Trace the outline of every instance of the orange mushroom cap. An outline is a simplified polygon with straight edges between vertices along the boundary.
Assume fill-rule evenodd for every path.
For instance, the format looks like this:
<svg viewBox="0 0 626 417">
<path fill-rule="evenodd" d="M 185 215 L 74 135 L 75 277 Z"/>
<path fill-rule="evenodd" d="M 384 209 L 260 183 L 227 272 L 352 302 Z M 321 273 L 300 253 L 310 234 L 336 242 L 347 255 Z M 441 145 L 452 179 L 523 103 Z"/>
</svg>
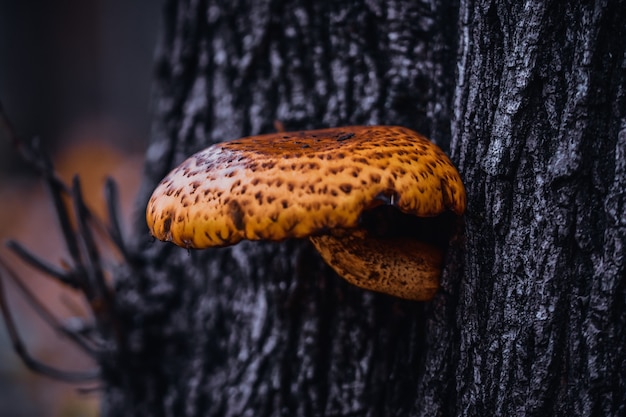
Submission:
<svg viewBox="0 0 626 417">
<path fill-rule="evenodd" d="M 387 126 L 353 126 L 318 130 L 260 135 L 216 144 L 192 156 L 175 169 L 157 186 L 147 206 L 146 219 L 151 232 L 156 238 L 188 248 L 200 248 L 231 245 L 245 239 L 249 240 L 299 238 L 323 234 L 331 229 L 356 229 L 362 212 L 381 204 L 393 205 L 403 212 L 422 217 L 436 216 L 448 210 L 460 215 L 465 210 L 465 191 L 458 172 L 441 149 L 419 134 L 403 127 Z"/>
</svg>

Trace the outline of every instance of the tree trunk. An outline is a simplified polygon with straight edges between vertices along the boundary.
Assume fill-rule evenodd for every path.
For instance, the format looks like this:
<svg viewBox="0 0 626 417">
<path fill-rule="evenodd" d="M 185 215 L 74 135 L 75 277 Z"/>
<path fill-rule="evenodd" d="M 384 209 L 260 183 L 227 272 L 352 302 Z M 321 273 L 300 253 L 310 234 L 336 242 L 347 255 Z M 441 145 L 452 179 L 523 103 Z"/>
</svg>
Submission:
<svg viewBox="0 0 626 417">
<path fill-rule="evenodd" d="M 623 1 L 587 3 L 478 1 L 334 1 L 278 0 L 228 2 L 171 0 L 165 5 L 165 22 L 157 60 L 154 133 L 147 153 L 144 183 L 139 200 L 142 210 L 157 182 L 190 154 L 215 142 L 272 131 L 277 120 L 289 130 L 360 124 L 399 124 L 422 132 L 450 151 L 468 188 L 468 207 L 463 229 L 450 243 L 440 291 L 431 303 L 410 302 L 360 290 L 338 278 L 306 241 L 244 242 L 232 247 L 192 252 L 150 239 L 142 217 L 134 224 L 134 261 L 117 270 L 116 302 L 125 340 L 117 355 L 102 360 L 105 386 L 104 416 L 243 416 L 624 415 L 626 400 L 626 290 L 625 286 L 626 196 L 626 32 L 626 5 Z"/>
</svg>

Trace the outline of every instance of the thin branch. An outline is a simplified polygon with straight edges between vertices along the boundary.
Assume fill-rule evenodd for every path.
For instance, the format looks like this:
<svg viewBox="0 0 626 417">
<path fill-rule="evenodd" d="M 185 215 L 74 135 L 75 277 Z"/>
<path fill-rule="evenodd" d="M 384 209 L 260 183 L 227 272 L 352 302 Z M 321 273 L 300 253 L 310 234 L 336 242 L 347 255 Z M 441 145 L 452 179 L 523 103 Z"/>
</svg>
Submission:
<svg viewBox="0 0 626 417">
<path fill-rule="evenodd" d="M 52 171 L 51 163 L 46 163 L 50 166 L 42 173 L 45 184 L 49 191 L 54 207 L 57 219 L 59 223 L 70 257 L 77 263 L 77 267 L 82 266 L 82 260 L 77 240 L 71 222 L 68 210 L 63 200 L 63 193 L 70 195 L 72 194 L 63 183 L 60 184 L 52 179 L 56 176 Z M 40 160 L 49 160 L 43 153 L 39 153 Z"/>
<path fill-rule="evenodd" d="M 3 315 L 7 330 L 15 351 L 27 367 L 33 371 L 48 377 L 65 382 L 76 383 L 91 381 L 99 379 L 99 371 L 95 370 L 84 372 L 79 372 L 65 371 L 43 363 L 33 358 L 28 351 L 19 334 L 12 314 L 8 305 L 2 277 L 4 274 L 0 273 L 0 310 Z M 11 279 L 19 285 L 22 290 L 24 289 L 23 284 L 13 274 L 15 273 L 0 259 L 0 267 Z M 31 296 L 30 291 L 26 290 L 26 292 Z M 54 327 L 59 328 L 56 324 Z"/>
<path fill-rule="evenodd" d="M 109 235 L 113 242 L 117 246 L 125 260 L 129 262 L 129 255 L 125 245 L 121 225 L 119 214 L 120 203 L 119 200 L 119 194 L 116 182 L 108 176 L 105 183 L 105 199 L 107 206 L 108 217 L 110 225 L 108 229 Z"/>
<path fill-rule="evenodd" d="M 100 258 L 97 247 L 90 229 L 87 224 L 87 219 L 90 215 L 82 197 L 82 192 L 78 175 L 73 178 L 72 191 L 72 196 L 76 220 L 78 227 L 78 235 L 82 242 L 86 257 L 87 262 L 86 267 L 86 271 L 94 292 L 93 294 L 94 298 L 97 302 L 102 302 L 102 307 L 104 307 L 104 311 L 111 313 L 113 301 L 102 270 Z M 100 307 L 96 308 L 92 304 L 92 308 L 97 317 Z"/>
<path fill-rule="evenodd" d="M 77 290 L 80 286 L 71 274 L 40 258 L 24 247 L 23 245 L 16 241 L 11 239 L 6 242 L 5 245 L 24 262 L 43 273 L 57 279 L 58 281 Z"/>
<path fill-rule="evenodd" d="M 97 394 L 103 392 L 104 392 L 105 387 L 101 385 L 95 385 L 97 386 L 85 387 L 79 387 L 75 390 L 77 390 L 79 394 L 86 395 Z"/>
<path fill-rule="evenodd" d="M 11 140 L 14 146 L 19 147 L 19 137 L 15 134 L 15 130 L 4 109 L 2 102 L 0 102 L 0 126 L 2 126 L 4 130 L 8 133 Z"/>
<path fill-rule="evenodd" d="M 1 102 L 0 103 L 0 125 L 8 134 L 13 144 L 21 155 L 43 178 L 52 198 L 57 215 L 70 255 L 74 259 L 79 259 L 79 252 L 69 219 L 69 216 L 62 200 L 62 193 L 71 194 L 68 186 L 58 177 L 54 171 L 52 162 L 45 153 L 41 149 L 41 145 L 37 137 L 28 144 L 20 137 L 8 117 Z"/>
<path fill-rule="evenodd" d="M 6 276 L 10 278 L 31 305 L 38 316 L 42 318 L 49 326 L 57 331 L 77 344 L 85 353 L 94 358 L 98 356 L 99 352 L 95 350 L 78 334 L 59 324 L 59 320 L 47 309 L 22 281 L 7 263 L 0 257 L 0 270 L 4 271 Z"/>
<path fill-rule="evenodd" d="M 45 177 L 50 176 L 49 180 L 53 182 L 65 191 L 69 191 L 68 187 L 62 181 L 52 170 L 52 165 L 49 160 L 40 150 L 40 143 L 37 137 L 28 143 L 19 135 L 8 117 L 1 102 L 0 103 L 0 126 L 8 135 L 13 145 L 24 159 L 41 175 Z"/>
</svg>

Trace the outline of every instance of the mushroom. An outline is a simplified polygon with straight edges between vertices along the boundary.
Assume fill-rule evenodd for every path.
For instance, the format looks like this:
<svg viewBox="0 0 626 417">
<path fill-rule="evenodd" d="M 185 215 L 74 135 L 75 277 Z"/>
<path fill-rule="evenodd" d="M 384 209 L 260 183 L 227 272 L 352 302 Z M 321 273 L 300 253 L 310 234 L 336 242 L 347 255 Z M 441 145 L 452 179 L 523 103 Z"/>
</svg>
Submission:
<svg viewBox="0 0 626 417">
<path fill-rule="evenodd" d="M 460 216 L 465 209 L 465 191 L 458 172 L 441 149 L 419 134 L 406 128 L 393 126 L 354 126 L 328 129 L 259 135 L 216 144 L 190 157 L 163 179 L 154 191 L 146 210 L 147 223 L 154 237 L 187 248 L 202 248 L 232 245 L 244 239 L 277 241 L 292 238 L 309 238 L 328 265 L 349 282 L 363 288 L 413 300 L 430 300 L 438 289 L 443 257 L 443 250 L 435 244 L 418 241 L 412 236 L 387 236 L 369 228 L 363 218 L 380 206 L 388 205 L 410 217 L 435 217 L 447 211 Z"/>
</svg>

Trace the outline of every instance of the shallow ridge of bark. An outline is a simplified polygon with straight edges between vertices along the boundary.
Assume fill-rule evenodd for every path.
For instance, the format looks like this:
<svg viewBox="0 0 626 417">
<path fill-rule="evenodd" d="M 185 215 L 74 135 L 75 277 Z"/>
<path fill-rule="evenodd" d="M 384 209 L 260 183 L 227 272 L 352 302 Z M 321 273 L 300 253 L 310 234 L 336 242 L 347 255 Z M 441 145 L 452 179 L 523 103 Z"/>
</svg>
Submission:
<svg viewBox="0 0 626 417">
<path fill-rule="evenodd" d="M 625 54 L 623 6 L 601 2 L 585 5 L 546 3 L 525 7 L 520 4 L 509 10 L 488 0 L 465 3 L 461 13 L 460 72 L 457 84 L 453 154 L 458 156 L 469 196 L 465 233 L 465 268 L 456 314 L 456 333 L 434 343 L 448 347 L 457 339 L 455 370 L 444 367 L 456 380 L 456 405 L 447 412 L 457 415 L 622 415 L 626 393 L 623 383 L 625 375 L 623 364 L 626 358 L 624 325 L 626 318 L 624 307 L 625 248 L 624 212 L 616 220 L 614 208 L 624 203 L 624 193 L 616 194 L 616 184 L 623 184 L 625 71 L 619 57 Z"/>
</svg>

